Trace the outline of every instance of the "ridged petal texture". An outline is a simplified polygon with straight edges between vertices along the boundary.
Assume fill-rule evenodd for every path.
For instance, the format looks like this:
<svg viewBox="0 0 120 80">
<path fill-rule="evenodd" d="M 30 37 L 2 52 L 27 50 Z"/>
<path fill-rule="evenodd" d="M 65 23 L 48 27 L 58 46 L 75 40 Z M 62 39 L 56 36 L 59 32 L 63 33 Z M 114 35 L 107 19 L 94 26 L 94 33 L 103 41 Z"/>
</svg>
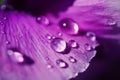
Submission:
<svg viewBox="0 0 120 80">
<path fill-rule="evenodd" d="M 86 6 L 80 7 L 76 6 L 74 7 L 70 7 L 67 12 L 59 13 L 57 17 L 53 16 L 52 14 L 48 14 L 43 16 L 37 17 L 37 18 L 27 14 L 19 12 L 13 11 L 0 11 L 0 80 L 67 80 L 74 77 L 79 73 L 81 73 L 85 71 L 88 67 L 91 60 L 95 55 L 97 51 L 95 49 L 99 44 L 96 39 L 98 37 L 103 37 L 107 38 L 107 37 L 111 38 L 111 34 L 108 31 L 115 31 L 113 27 L 113 26 L 117 28 L 119 27 L 118 22 L 116 25 L 116 20 L 114 24 L 114 18 L 117 18 L 118 15 L 111 15 L 114 11 L 108 8 L 106 8 L 99 6 Z M 113 34 L 119 34 L 119 30 L 118 33 L 111 33 Z M 116 39 L 118 36 L 116 37 L 113 35 Z M 107 34 L 110 34 L 109 37 Z M 119 19 L 115 19 L 118 20 L 119 22 Z"/>
</svg>

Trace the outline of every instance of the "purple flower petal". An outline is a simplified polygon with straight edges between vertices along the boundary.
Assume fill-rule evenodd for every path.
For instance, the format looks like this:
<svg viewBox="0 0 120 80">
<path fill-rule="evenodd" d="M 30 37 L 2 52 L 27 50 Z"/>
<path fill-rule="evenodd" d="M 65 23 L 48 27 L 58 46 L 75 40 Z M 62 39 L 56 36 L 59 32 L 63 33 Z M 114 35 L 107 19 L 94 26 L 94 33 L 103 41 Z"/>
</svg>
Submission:
<svg viewBox="0 0 120 80">
<path fill-rule="evenodd" d="M 74 77 L 78 72 L 82 72 L 86 70 L 89 65 L 89 61 L 91 61 L 87 58 L 92 59 L 92 54 L 89 58 L 86 53 L 86 49 L 84 47 L 85 43 L 87 43 L 93 47 L 97 47 L 96 41 L 94 42 L 85 36 L 78 36 L 80 35 L 73 36 L 70 34 L 65 34 L 67 33 L 61 31 L 61 29 L 59 25 L 59 20 L 55 21 L 57 22 L 52 22 L 51 18 L 47 17 L 51 24 L 45 25 L 38 22 L 35 17 L 28 15 L 24 13 L 12 12 L 2 12 L 1 10 L 1 19 L 0 32 L 1 30 L 0 37 L 0 43 L 1 61 L 1 67 L 0 65 L 1 73 L 1 78 L 8 80 L 12 79 L 13 80 L 39 80 L 41 79 L 46 80 L 65 80 Z M 20 65 L 16 63 L 18 63 L 25 62 L 23 61 L 27 58 L 22 56 L 25 55 L 35 62 L 34 64 L 30 65 Z M 68 44 L 70 40 L 74 40 L 79 46 L 78 48 L 73 48 L 69 45 Z M 51 39 L 48 39 L 47 35 L 51 36 Z M 59 31 L 62 35 L 58 35 Z M 7 76 L 3 75 L 6 74 Z"/>
</svg>

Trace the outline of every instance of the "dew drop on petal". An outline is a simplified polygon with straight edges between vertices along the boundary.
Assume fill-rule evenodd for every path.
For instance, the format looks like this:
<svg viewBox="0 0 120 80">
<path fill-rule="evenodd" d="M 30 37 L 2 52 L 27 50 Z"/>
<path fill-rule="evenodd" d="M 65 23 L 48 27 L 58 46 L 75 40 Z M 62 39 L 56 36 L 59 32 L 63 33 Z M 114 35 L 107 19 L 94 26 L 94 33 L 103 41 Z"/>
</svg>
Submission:
<svg viewBox="0 0 120 80">
<path fill-rule="evenodd" d="M 65 41 L 61 38 L 55 38 L 51 41 L 51 45 L 50 43 L 52 49 L 57 52 L 64 52 L 66 50 L 67 46 L 66 41 Z"/>
<path fill-rule="evenodd" d="M 7 53 L 10 58 L 13 62 L 19 63 L 23 63 L 24 61 L 23 53 L 22 55 L 20 52 L 11 50 L 8 50 Z"/>
<path fill-rule="evenodd" d="M 70 56 L 69 59 L 70 62 L 72 63 L 76 63 L 77 61 L 74 57 Z"/>
<path fill-rule="evenodd" d="M 48 18 L 44 16 L 39 16 L 41 17 L 37 17 L 37 22 L 44 25 L 48 25 L 49 23 L 49 22 Z"/>
<path fill-rule="evenodd" d="M 67 68 L 68 66 L 68 64 L 64 61 L 62 59 L 58 59 L 57 61 L 56 59 L 56 64 L 61 68 Z"/>
<path fill-rule="evenodd" d="M 49 69 L 53 68 L 53 66 L 49 64 L 47 66 L 48 70 Z"/>
<path fill-rule="evenodd" d="M 14 50 L 10 49 L 8 51 L 7 49 L 7 54 L 9 58 L 12 62 L 24 65 L 32 65 L 34 63 L 33 59 L 32 59 L 29 57 L 25 55 L 20 52 L 13 49 Z"/>
<path fill-rule="evenodd" d="M 73 40 L 71 40 L 67 43 L 71 46 L 70 47 L 74 48 L 78 48 L 79 46 L 77 42 Z"/>
<path fill-rule="evenodd" d="M 85 50 L 89 51 L 93 50 L 92 46 L 89 44 L 87 43 L 84 45 L 85 49 Z"/>
<path fill-rule="evenodd" d="M 50 40 L 52 39 L 52 36 L 48 35 L 47 34 L 47 39 Z"/>
<path fill-rule="evenodd" d="M 96 37 L 94 33 L 92 32 L 87 32 L 86 35 L 91 41 L 96 41 Z"/>
<path fill-rule="evenodd" d="M 60 32 L 59 31 L 58 36 L 62 36 L 62 33 Z"/>
<path fill-rule="evenodd" d="M 79 27 L 77 23 L 73 20 L 69 18 L 65 18 L 63 19 L 59 22 L 59 26 L 61 30 L 62 31 L 68 34 L 69 34 L 73 35 L 78 34 L 79 30 Z"/>
<path fill-rule="evenodd" d="M 111 26 L 116 25 L 118 23 L 116 21 L 112 19 L 108 19 L 107 22 L 108 25 Z"/>
</svg>

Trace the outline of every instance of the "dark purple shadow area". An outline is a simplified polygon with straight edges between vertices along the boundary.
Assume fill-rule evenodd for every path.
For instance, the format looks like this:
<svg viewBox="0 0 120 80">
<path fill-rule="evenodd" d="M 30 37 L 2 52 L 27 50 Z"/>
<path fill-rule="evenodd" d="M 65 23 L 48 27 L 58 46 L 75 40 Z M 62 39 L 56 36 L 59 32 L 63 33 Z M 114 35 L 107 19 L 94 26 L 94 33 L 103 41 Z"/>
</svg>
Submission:
<svg viewBox="0 0 120 80">
<path fill-rule="evenodd" d="M 46 13 L 50 12 L 54 14 L 56 14 L 61 11 L 65 11 L 69 6 L 73 6 L 72 5 L 74 1 L 75 0 L 9 0 L 9 2 L 8 3 L 13 5 L 14 8 L 20 11 L 23 11 L 28 12 L 34 15 L 44 15 Z"/>
</svg>

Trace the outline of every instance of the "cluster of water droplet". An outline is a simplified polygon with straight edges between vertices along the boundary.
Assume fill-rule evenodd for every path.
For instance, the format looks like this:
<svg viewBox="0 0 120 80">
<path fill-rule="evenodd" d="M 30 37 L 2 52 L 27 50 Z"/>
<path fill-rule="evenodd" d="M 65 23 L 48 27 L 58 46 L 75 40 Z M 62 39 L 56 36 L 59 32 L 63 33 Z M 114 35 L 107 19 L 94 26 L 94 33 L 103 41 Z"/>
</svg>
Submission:
<svg viewBox="0 0 120 80">
<path fill-rule="evenodd" d="M 47 39 L 50 40 L 50 46 L 52 49 L 54 51 L 60 54 L 64 54 L 63 55 L 67 53 L 68 54 L 69 54 L 71 49 L 78 49 L 79 47 L 78 41 L 77 43 L 74 39 L 69 40 L 68 42 L 61 37 L 65 35 L 62 34 L 66 34 L 71 36 L 79 34 L 79 30 L 80 32 L 78 24 L 73 20 L 69 18 L 65 18 L 61 20 L 58 25 L 59 25 L 59 27 L 61 30 L 62 31 L 57 33 L 57 37 L 53 36 L 47 34 Z M 68 63 L 62 59 L 58 59 L 57 61 L 56 59 L 56 63 L 59 67 L 64 68 L 65 68 L 69 67 Z M 87 32 L 85 36 L 90 40 L 93 42 L 97 41 L 96 40 L 96 35 L 92 32 Z M 92 51 L 93 49 L 93 47 L 89 44 L 87 42 L 84 46 L 85 50 L 88 51 Z M 71 63 L 76 63 L 77 61 L 78 60 L 74 57 L 72 56 L 69 56 L 68 59 Z"/>
</svg>

